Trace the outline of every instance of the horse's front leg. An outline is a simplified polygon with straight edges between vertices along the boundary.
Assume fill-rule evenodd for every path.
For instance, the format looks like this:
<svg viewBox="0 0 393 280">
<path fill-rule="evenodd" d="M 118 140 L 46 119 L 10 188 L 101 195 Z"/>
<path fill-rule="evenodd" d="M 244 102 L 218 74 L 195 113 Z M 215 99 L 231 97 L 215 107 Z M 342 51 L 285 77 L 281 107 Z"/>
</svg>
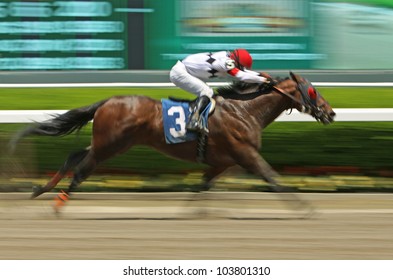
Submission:
<svg viewBox="0 0 393 280">
<path fill-rule="evenodd" d="M 293 193 L 293 189 L 281 185 L 274 179 L 279 175 L 273 169 L 261 156 L 258 151 L 250 147 L 248 148 L 237 149 L 242 152 L 237 155 L 238 164 L 244 168 L 248 171 L 256 175 L 261 177 L 269 184 L 269 188 L 278 193 L 286 193 L 282 195 L 283 200 L 287 202 L 294 209 L 308 209 L 308 215 L 313 211 L 313 207 L 308 202 L 303 200 L 297 195 Z"/>
<path fill-rule="evenodd" d="M 203 177 L 203 184 L 201 188 L 201 191 L 207 191 L 211 188 L 213 184 L 215 179 L 229 167 L 225 166 L 212 166 L 205 170 Z"/>
<path fill-rule="evenodd" d="M 212 166 L 205 170 L 203 176 L 203 184 L 198 186 L 198 187 L 194 192 L 189 199 L 189 201 L 199 201 L 204 200 L 205 194 L 201 193 L 207 191 L 212 187 L 214 179 L 218 177 L 218 175 L 225 171 L 227 168 L 226 166 L 214 167 Z"/>
<path fill-rule="evenodd" d="M 262 158 L 257 150 L 252 147 L 241 147 L 236 151 L 240 151 L 234 155 L 234 158 L 239 165 L 249 172 L 258 176 L 259 176 L 268 183 L 270 188 L 275 191 L 280 193 L 285 188 L 281 186 L 276 182 L 275 178 L 280 175 Z"/>
<path fill-rule="evenodd" d="M 206 206 L 199 204 L 204 202 L 207 198 L 205 197 L 210 194 L 206 193 L 212 186 L 214 179 L 223 172 L 227 169 L 227 166 L 220 166 L 218 167 L 210 167 L 205 170 L 203 177 L 203 184 L 199 186 L 195 191 L 189 198 L 187 203 L 186 203 L 185 207 L 188 208 L 192 206 L 196 208 L 195 213 L 198 217 L 207 217 L 208 213 Z"/>
</svg>

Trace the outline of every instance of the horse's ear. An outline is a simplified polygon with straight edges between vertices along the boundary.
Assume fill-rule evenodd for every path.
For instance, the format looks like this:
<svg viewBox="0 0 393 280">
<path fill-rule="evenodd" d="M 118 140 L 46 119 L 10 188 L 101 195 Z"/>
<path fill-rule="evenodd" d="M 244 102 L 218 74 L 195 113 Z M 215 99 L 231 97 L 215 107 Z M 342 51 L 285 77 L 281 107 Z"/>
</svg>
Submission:
<svg viewBox="0 0 393 280">
<path fill-rule="evenodd" d="M 291 71 L 289 72 L 292 79 L 297 83 L 298 83 L 298 81 L 295 74 Z"/>
</svg>

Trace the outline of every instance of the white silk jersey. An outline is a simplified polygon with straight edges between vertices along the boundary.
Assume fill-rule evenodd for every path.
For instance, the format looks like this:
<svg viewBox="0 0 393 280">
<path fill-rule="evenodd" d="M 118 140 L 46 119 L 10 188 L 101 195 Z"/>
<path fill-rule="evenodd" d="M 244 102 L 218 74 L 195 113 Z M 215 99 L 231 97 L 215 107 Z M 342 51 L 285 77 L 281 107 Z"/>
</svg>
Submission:
<svg viewBox="0 0 393 280">
<path fill-rule="evenodd" d="M 254 83 L 263 83 L 267 79 L 259 75 L 259 73 L 249 70 L 243 71 L 238 68 L 236 68 L 234 60 L 230 58 L 230 52 L 224 51 L 218 51 L 220 52 L 208 53 L 199 53 L 190 55 L 181 61 L 184 65 L 186 69 L 189 74 L 204 81 L 217 77 L 222 78 L 228 77 L 229 75 L 237 79 L 245 82 Z"/>
</svg>

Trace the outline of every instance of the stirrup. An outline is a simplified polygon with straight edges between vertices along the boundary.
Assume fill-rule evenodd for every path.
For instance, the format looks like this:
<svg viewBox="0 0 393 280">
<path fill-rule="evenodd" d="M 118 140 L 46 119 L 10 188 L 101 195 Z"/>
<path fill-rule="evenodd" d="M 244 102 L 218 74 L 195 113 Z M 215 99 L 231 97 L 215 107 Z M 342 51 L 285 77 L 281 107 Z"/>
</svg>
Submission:
<svg viewBox="0 0 393 280">
<path fill-rule="evenodd" d="M 189 121 L 188 121 L 186 125 L 186 129 L 190 131 L 197 131 L 200 127 L 201 123 L 200 125 L 200 120 L 196 119 L 192 116 Z"/>
<path fill-rule="evenodd" d="M 203 125 L 202 118 L 198 118 L 200 119 L 196 121 L 190 120 L 186 125 L 186 129 L 189 131 L 202 132 L 200 133 L 208 134 L 209 132 L 208 128 Z"/>
</svg>

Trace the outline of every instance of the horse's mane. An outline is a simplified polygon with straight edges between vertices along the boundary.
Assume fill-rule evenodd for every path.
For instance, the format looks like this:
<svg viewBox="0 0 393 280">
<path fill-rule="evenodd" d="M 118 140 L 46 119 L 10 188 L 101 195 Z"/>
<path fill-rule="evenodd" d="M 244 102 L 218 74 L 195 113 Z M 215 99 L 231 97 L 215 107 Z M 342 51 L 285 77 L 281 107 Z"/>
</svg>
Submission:
<svg viewBox="0 0 393 280">
<path fill-rule="evenodd" d="M 226 86 L 220 87 L 216 89 L 216 94 L 226 99 L 245 100 L 249 100 L 261 95 L 271 93 L 273 89 L 269 86 L 264 84 L 248 83 L 238 81 Z M 287 77 L 283 79 L 278 77 L 275 79 L 277 82 L 277 84 L 285 80 L 290 79 Z"/>
</svg>

